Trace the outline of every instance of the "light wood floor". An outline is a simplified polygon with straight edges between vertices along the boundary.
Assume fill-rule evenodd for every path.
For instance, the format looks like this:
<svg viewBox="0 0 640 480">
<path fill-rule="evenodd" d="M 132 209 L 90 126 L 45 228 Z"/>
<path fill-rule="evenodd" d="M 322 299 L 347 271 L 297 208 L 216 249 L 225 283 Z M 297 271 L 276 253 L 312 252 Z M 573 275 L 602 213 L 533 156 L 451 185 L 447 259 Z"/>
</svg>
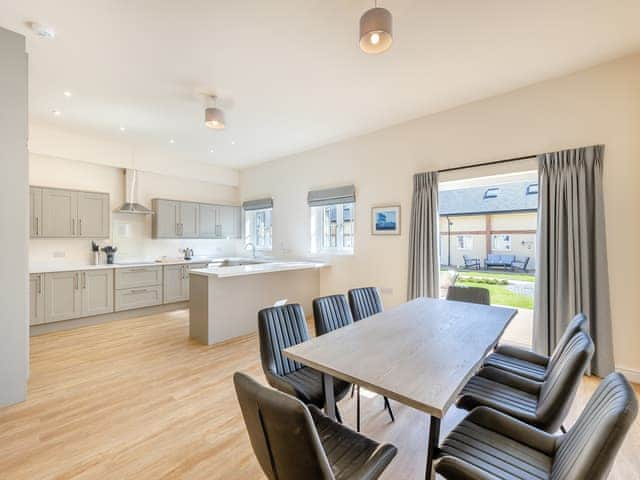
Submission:
<svg viewBox="0 0 640 480">
<path fill-rule="evenodd" d="M 231 382 L 232 372 L 239 370 L 262 379 L 256 337 L 251 336 L 218 346 L 202 346 L 188 340 L 188 314 L 186 310 L 43 335 L 31 339 L 31 376 L 28 400 L 20 405 L 0 409 L 0 479 L 7 479 L 254 479 L 263 478 L 249 445 Z M 427 416 L 392 401 L 397 420 L 392 425 L 382 407 L 382 399 L 376 396 L 362 401 L 364 432 L 380 440 L 391 441 L 400 451 L 385 475 L 385 479 L 423 479 L 424 470 Z M 612 471 L 612 480 L 640 479 L 640 425 L 637 420 Z M 582 384 L 568 423 L 573 421 L 598 383 L 595 379 L 586 379 Z M 346 399 L 340 405 L 347 423 L 354 423 L 354 401 Z M 456 411 L 445 419 L 442 430 L 447 431 L 464 413 Z"/>
</svg>

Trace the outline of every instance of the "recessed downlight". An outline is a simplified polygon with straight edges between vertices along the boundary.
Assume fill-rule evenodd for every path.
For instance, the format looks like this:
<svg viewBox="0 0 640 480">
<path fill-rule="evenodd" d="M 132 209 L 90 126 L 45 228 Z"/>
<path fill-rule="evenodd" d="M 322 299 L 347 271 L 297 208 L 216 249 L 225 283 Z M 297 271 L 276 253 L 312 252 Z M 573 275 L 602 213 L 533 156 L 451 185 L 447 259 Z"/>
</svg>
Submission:
<svg viewBox="0 0 640 480">
<path fill-rule="evenodd" d="M 174 144 L 175 142 L 175 141 L 172 137 L 169 141 L 170 144 Z"/>
<path fill-rule="evenodd" d="M 209 153 L 214 153 L 214 148 L 212 147 L 209 148 Z"/>
<path fill-rule="evenodd" d="M 123 132 L 127 129 L 123 126 L 120 126 L 119 129 L 122 133 Z"/>
<path fill-rule="evenodd" d="M 67 91 L 69 90 L 65 91 L 64 90 L 63 95 L 66 97 L 71 97 L 72 95 L 71 91 Z"/>
<path fill-rule="evenodd" d="M 55 116 L 57 117 L 61 116 L 61 111 L 57 110 L 58 109 L 54 109 L 50 112 Z"/>
<path fill-rule="evenodd" d="M 231 142 L 231 145 L 235 145 L 236 141 L 235 143 L 235 140 L 231 140 L 230 144 Z"/>
</svg>

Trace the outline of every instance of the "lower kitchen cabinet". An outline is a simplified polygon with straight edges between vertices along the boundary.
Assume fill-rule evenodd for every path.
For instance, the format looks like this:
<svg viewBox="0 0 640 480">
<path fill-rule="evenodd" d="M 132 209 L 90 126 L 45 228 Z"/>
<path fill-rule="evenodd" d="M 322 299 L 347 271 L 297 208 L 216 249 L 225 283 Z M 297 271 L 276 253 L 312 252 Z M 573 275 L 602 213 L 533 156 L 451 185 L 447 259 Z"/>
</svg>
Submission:
<svg viewBox="0 0 640 480">
<path fill-rule="evenodd" d="M 155 286 L 151 286 L 127 289 L 117 290 L 115 294 L 115 311 L 120 311 L 151 306 L 162 304 L 162 285 L 157 285 Z"/>
<path fill-rule="evenodd" d="M 98 269 L 87 271 L 79 272 L 82 277 L 82 315 L 87 316 L 114 312 L 114 269 Z"/>
<path fill-rule="evenodd" d="M 37 325 L 45 323 L 45 307 L 44 284 L 43 286 L 44 278 L 44 274 L 31 274 L 30 277 L 29 287 L 30 307 L 30 325 Z"/>
<path fill-rule="evenodd" d="M 45 282 L 45 322 L 52 322 L 82 317 L 82 294 L 79 283 L 79 272 L 71 271 L 73 272 L 62 272 L 48 273 L 44 274 Z"/>
<path fill-rule="evenodd" d="M 181 265 L 168 265 L 164 266 L 163 280 L 164 294 L 164 302 L 165 304 L 189 300 L 189 280 L 188 265 L 183 264 Z"/>
</svg>

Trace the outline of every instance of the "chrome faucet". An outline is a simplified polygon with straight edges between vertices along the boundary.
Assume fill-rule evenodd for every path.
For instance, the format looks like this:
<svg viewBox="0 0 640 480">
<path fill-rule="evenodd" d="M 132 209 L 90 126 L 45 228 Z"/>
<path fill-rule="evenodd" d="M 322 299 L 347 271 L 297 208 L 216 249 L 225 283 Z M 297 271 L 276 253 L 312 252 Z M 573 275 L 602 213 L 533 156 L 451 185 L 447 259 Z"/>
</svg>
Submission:
<svg viewBox="0 0 640 480">
<path fill-rule="evenodd" d="M 252 251 L 252 256 L 255 260 L 256 256 L 256 248 L 254 244 L 252 243 L 247 243 L 244 248 L 246 250 L 249 248 L 247 247 L 251 247 Z"/>
</svg>

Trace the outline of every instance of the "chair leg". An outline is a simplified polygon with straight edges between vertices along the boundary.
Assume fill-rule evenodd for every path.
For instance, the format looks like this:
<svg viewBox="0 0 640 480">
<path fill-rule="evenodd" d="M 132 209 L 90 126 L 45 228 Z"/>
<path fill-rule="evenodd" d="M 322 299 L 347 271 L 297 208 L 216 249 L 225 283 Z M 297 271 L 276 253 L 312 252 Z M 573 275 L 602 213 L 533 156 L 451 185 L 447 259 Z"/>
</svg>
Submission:
<svg viewBox="0 0 640 480">
<path fill-rule="evenodd" d="M 393 412 L 389 401 L 387 397 L 385 395 L 384 399 L 385 407 L 388 411 L 392 422 L 395 422 L 395 420 Z"/>
<path fill-rule="evenodd" d="M 356 392 L 357 397 L 356 402 L 357 402 L 356 409 L 356 426 L 357 432 L 360 432 L 361 415 L 360 404 L 360 388 L 358 385 L 356 388 Z"/>
<path fill-rule="evenodd" d="M 566 434 L 567 432 L 565 427 L 564 426 L 563 424 L 562 426 L 561 424 L 560 429 L 563 434 Z"/>
<path fill-rule="evenodd" d="M 351 392 L 350 397 L 353 398 L 356 387 L 356 385 L 354 384 L 352 384 Z"/>
<path fill-rule="evenodd" d="M 335 405 L 336 420 L 341 424 L 343 423 L 341 415 L 339 410 L 338 407 L 337 402 Z"/>
</svg>

